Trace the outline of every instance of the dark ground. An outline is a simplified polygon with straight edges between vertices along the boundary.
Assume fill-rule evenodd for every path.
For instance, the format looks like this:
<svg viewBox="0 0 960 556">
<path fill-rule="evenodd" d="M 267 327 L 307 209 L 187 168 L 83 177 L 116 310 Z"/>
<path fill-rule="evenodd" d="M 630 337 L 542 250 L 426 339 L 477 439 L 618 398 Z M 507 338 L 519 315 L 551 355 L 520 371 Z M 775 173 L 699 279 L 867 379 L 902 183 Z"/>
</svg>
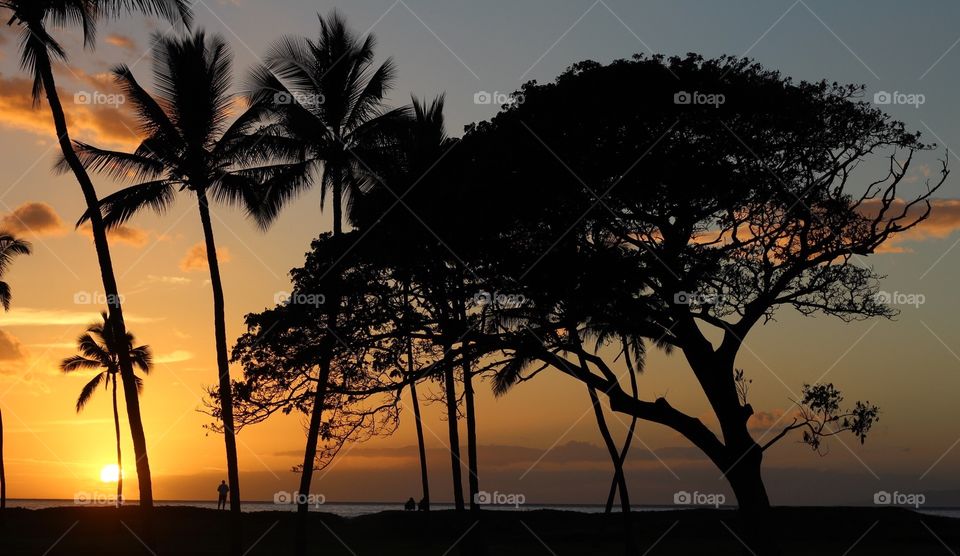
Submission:
<svg viewBox="0 0 960 556">
<path fill-rule="evenodd" d="M 466 549 L 483 539 L 488 555 L 623 555 L 621 516 L 556 511 L 492 512 L 460 516 L 448 511 L 425 513 L 388 512 L 348 519 L 325 513 L 311 513 L 311 555 L 449 555 L 472 554 Z M 127 507 L 120 511 L 110 508 L 58 508 L 39 510 L 8 509 L 0 525 L 0 555 L 200 555 L 226 554 L 229 513 L 197 508 L 165 507 L 156 509 L 154 526 L 157 545 L 151 553 L 140 541 L 147 539 L 136 507 Z M 785 555 L 921 555 L 943 556 L 960 554 L 960 520 L 922 515 L 900 508 L 779 508 L 774 511 L 776 535 Z M 632 514 L 638 555 L 748 555 L 738 538 L 744 536 L 735 511 L 679 510 Z M 294 512 L 258 512 L 243 515 L 243 550 L 247 556 L 293 554 Z"/>
</svg>

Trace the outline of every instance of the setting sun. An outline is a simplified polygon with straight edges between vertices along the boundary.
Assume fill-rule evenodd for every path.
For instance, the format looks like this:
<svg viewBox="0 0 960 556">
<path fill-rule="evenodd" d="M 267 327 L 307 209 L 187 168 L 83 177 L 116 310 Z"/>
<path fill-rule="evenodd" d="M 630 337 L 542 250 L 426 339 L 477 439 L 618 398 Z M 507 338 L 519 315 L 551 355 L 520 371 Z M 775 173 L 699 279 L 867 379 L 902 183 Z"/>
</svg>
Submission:
<svg viewBox="0 0 960 556">
<path fill-rule="evenodd" d="M 120 471 L 118 465 L 114 464 L 108 464 L 103 467 L 100 472 L 100 480 L 105 483 L 118 482 L 120 475 Z"/>
</svg>

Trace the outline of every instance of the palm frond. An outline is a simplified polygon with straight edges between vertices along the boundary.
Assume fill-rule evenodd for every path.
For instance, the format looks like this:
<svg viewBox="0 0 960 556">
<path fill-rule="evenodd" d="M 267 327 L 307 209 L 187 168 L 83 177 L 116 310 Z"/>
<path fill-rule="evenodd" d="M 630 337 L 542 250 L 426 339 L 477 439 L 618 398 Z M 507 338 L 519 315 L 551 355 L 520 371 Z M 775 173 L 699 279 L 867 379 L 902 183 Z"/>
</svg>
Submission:
<svg viewBox="0 0 960 556">
<path fill-rule="evenodd" d="M 74 371 L 100 368 L 103 365 L 100 361 L 76 355 L 63 359 L 60 365 L 61 372 L 69 373 Z"/>
<path fill-rule="evenodd" d="M 150 156 L 138 153 L 130 153 L 101 149 L 79 141 L 75 141 L 75 150 L 84 167 L 95 172 L 102 173 L 117 181 L 140 180 L 150 180 L 160 176 L 165 172 L 163 163 Z M 60 174 L 69 173 L 71 169 L 62 154 L 55 166 L 55 171 Z M 138 151 L 152 153 L 149 148 L 145 148 L 142 144 Z"/>
<path fill-rule="evenodd" d="M 167 180 L 159 180 L 131 186 L 103 198 L 99 203 L 104 225 L 109 229 L 113 229 L 127 222 L 131 217 L 145 209 L 149 209 L 160 215 L 164 214 L 176 199 L 176 190 L 174 185 Z M 77 223 L 78 226 L 88 220 L 90 215 L 88 210 L 80 218 Z"/>
<path fill-rule="evenodd" d="M 102 383 L 107 374 L 106 372 L 101 372 L 94 376 L 82 389 L 76 403 L 76 411 L 80 413 L 90 399 L 98 386 Z"/>
<path fill-rule="evenodd" d="M 142 371 L 145 373 L 149 373 L 152 368 L 153 358 L 151 348 L 147 345 L 143 345 L 135 348 L 131 349 L 130 354 L 131 362 Z M 130 338 L 132 340 L 132 334 Z"/>
</svg>

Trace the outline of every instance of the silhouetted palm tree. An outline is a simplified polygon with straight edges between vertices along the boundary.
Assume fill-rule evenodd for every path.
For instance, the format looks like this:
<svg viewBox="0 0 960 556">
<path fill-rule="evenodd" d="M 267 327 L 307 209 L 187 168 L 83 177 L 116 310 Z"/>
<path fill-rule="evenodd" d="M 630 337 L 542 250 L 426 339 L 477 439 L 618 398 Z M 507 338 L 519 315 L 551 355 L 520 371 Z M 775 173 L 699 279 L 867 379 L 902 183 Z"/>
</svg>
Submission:
<svg viewBox="0 0 960 556">
<path fill-rule="evenodd" d="M 0 512 L 6 509 L 6 488 L 5 473 L 3 455 L 3 429 L 2 410 L 0 410 Z"/>
<path fill-rule="evenodd" d="M 295 36 L 284 37 L 272 46 L 264 60 L 266 64 L 253 70 L 251 78 L 253 88 L 252 101 L 254 106 L 269 106 L 273 125 L 269 133 L 271 154 L 290 160 L 298 159 L 299 178 L 276 184 L 265 199 L 262 208 L 266 218 L 273 218 L 288 200 L 315 183 L 311 176 L 320 171 L 321 205 L 325 202 L 328 190 L 332 194 L 334 236 L 343 235 L 343 204 L 350 206 L 375 181 L 373 168 L 392 156 L 391 131 L 406 120 L 406 108 L 387 110 L 382 102 L 393 81 L 395 70 L 390 58 L 378 67 L 373 63 L 375 42 L 373 34 L 361 39 L 352 32 L 335 10 L 326 18 L 319 16 L 320 32 L 316 40 Z M 320 362 L 317 385 L 308 430 L 299 493 L 309 492 L 314 467 L 332 350 L 328 347 Z M 299 504 L 297 544 L 299 552 L 305 551 L 306 504 Z M 339 303 L 336 291 L 327 296 L 329 326 L 335 328 Z"/>
<path fill-rule="evenodd" d="M 85 46 L 93 46 L 98 20 L 104 17 L 112 17 L 122 13 L 139 12 L 159 16 L 189 25 L 190 15 L 189 2 L 185 0 L 0 0 L 0 7 L 11 10 L 13 14 L 8 23 L 21 26 L 20 47 L 20 65 L 34 77 L 33 94 L 34 102 L 38 104 L 41 94 L 46 94 L 62 154 L 81 188 L 87 209 L 94 209 L 98 203 L 97 193 L 88 175 L 75 153 L 68 130 L 65 113 L 56 87 L 52 59 L 66 60 L 66 50 L 48 33 L 48 27 L 79 26 L 82 30 Z M 133 382 L 133 367 L 126 354 L 121 353 L 120 370 L 136 460 L 141 508 L 151 508 L 153 503 L 149 463 L 136 388 Z M 112 321 L 122 334 L 125 329 L 122 308 L 105 229 L 98 215 L 90 219 L 103 284 Z"/>
<path fill-rule="evenodd" d="M 0 279 L 6 273 L 15 256 L 20 255 L 29 255 L 31 251 L 30 243 L 19 239 L 7 233 L 0 232 Z M 10 308 L 11 296 L 11 291 L 9 285 L 4 281 L 0 280 L 0 303 L 7 312 Z"/>
<path fill-rule="evenodd" d="M 15 255 L 28 255 L 31 251 L 30 244 L 7 233 L 0 233 L 0 279 L 5 274 Z M 0 412 L 0 510 L 5 509 L 6 501 L 6 490 L 5 471 L 3 457 L 3 431 L 2 412 Z M 4 281 L 0 280 L 0 302 L 5 310 L 10 310 L 11 294 L 9 285 Z"/>
<path fill-rule="evenodd" d="M 101 384 L 106 388 L 112 388 L 112 402 L 115 430 L 118 474 L 117 495 L 117 506 L 122 505 L 123 483 L 123 471 L 121 451 L 120 425 L 117 398 L 117 378 L 120 372 L 120 352 L 126 352 L 133 365 L 148 374 L 152 365 L 152 356 L 149 346 L 145 345 L 134 347 L 134 335 L 126 331 L 122 339 L 110 321 L 107 312 L 102 312 L 102 323 L 91 324 L 77 340 L 79 354 L 64 359 L 59 367 L 65 374 L 80 370 L 101 370 L 83 387 L 76 403 L 76 412 L 81 411 Z M 138 393 L 142 392 L 143 384 L 141 378 L 134 376 Z"/>
<path fill-rule="evenodd" d="M 104 224 L 108 229 L 121 225 L 138 212 L 149 209 L 162 214 L 174 200 L 178 191 L 189 191 L 196 196 L 204 238 L 213 294 L 220 411 L 225 439 L 231 507 L 231 511 L 240 513 L 240 491 L 224 311 L 224 295 L 209 205 L 210 200 L 241 206 L 263 227 L 269 222 L 259 214 L 258 184 L 269 183 L 270 178 L 283 177 L 284 167 L 252 167 L 244 165 L 259 158 L 249 134 L 257 126 L 254 108 L 227 125 L 237 98 L 230 94 L 232 56 L 227 45 L 219 35 L 208 39 L 201 30 L 185 38 L 155 37 L 153 64 L 156 91 L 152 97 L 137 81 L 128 67 L 120 66 L 113 71 L 117 81 L 135 110 L 140 130 L 146 138 L 133 153 L 104 150 L 77 142 L 77 152 L 84 166 L 120 180 L 131 179 L 141 182 L 105 197 L 100 204 Z M 89 210 L 80 221 L 91 216 Z"/>
<path fill-rule="evenodd" d="M 251 78 L 255 103 L 269 106 L 275 119 L 274 132 L 283 137 L 274 143 L 275 152 L 302 158 L 300 169 L 307 178 L 293 182 L 267 199 L 266 212 L 275 215 L 289 198 L 314 183 L 309 177 L 316 172 L 321 174 L 321 207 L 325 202 L 328 191 L 332 195 L 334 235 L 342 234 L 344 204 L 350 207 L 360 194 L 373 184 L 372 170 L 383 160 L 392 157 L 392 132 L 405 122 L 408 108 L 387 109 L 382 102 L 395 77 L 395 66 L 389 58 L 376 68 L 374 64 L 375 37 L 371 34 L 362 39 L 348 29 L 342 17 L 335 10 L 326 18 L 320 16 L 320 34 L 316 40 L 295 36 L 287 36 L 276 42 L 265 57 L 266 65 L 254 68 Z"/>
</svg>

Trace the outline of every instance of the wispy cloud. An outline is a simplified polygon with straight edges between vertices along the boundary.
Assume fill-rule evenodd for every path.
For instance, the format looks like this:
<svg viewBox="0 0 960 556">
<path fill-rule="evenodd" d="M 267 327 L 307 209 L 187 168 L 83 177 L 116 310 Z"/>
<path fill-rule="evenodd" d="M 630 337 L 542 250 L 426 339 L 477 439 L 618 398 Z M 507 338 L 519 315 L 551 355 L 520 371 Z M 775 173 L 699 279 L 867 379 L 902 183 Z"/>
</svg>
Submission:
<svg viewBox="0 0 960 556">
<path fill-rule="evenodd" d="M 77 311 L 54 309 L 38 309 L 23 307 L 15 307 L 4 317 L 3 322 L 5 326 L 35 326 L 68 325 L 87 325 L 99 319 L 97 309 L 82 311 Z M 155 322 L 161 319 L 140 316 L 125 313 L 124 320 L 131 323 L 146 323 Z"/>
<path fill-rule="evenodd" d="M 78 139 L 106 147 L 127 148 L 135 147 L 139 142 L 135 132 L 137 126 L 130 116 L 124 111 L 116 101 L 118 97 L 98 96 L 77 96 L 75 93 L 59 89 L 68 123 L 73 135 Z M 32 88 L 32 80 L 21 77 L 6 78 L 0 75 L 0 111 L 3 115 L 0 125 L 40 135 L 47 139 L 53 140 L 55 136 L 49 112 L 33 105 L 31 92 Z M 92 93 L 95 91 L 78 91 L 78 93 Z"/>
<path fill-rule="evenodd" d="M 203 243 L 198 243 L 191 247 L 180 263 L 180 269 L 185 272 L 194 271 L 201 271 L 207 269 L 207 252 Z M 217 260 L 221 263 L 225 263 L 231 261 L 231 256 L 229 250 L 224 247 L 217 247 Z"/>
<path fill-rule="evenodd" d="M 177 350 L 172 352 L 154 357 L 155 363 L 167 364 L 185 361 L 193 358 L 193 354 L 191 352 L 184 350 Z"/>
<path fill-rule="evenodd" d="M 131 37 L 117 33 L 113 33 L 105 36 L 104 42 L 111 45 L 133 52 L 137 51 L 138 47 L 136 41 Z"/>
<path fill-rule="evenodd" d="M 111 229 L 108 233 L 108 237 L 118 243 L 122 243 L 139 248 L 144 247 L 149 241 L 151 235 L 149 231 L 137 227 L 126 225 L 122 225 Z M 90 223 L 86 223 L 77 228 L 77 232 L 92 238 L 92 231 Z"/>
<path fill-rule="evenodd" d="M 892 253 L 909 252 L 909 247 L 904 246 L 905 243 L 920 242 L 947 238 L 960 229 L 960 199 L 932 199 L 931 204 L 931 212 L 927 219 L 914 228 L 906 232 L 893 236 L 890 242 L 881 247 L 880 252 Z M 881 208 L 880 200 L 873 200 L 864 203 L 864 213 L 870 216 L 875 216 Z M 905 202 L 901 199 L 896 199 L 888 211 L 888 215 L 899 215 L 905 207 Z M 921 216 L 926 209 L 925 205 L 914 205 L 909 211 L 909 216 L 914 217 Z"/>
<path fill-rule="evenodd" d="M 57 212 L 51 205 L 41 202 L 27 202 L 15 208 L 11 213 L 4 215 L 0 221 L 0 228 L 11 233 L 18 234 L 31 233 L 35 235 L 62 235 L 66 233 L 63 222 Z"/>
</svg>

